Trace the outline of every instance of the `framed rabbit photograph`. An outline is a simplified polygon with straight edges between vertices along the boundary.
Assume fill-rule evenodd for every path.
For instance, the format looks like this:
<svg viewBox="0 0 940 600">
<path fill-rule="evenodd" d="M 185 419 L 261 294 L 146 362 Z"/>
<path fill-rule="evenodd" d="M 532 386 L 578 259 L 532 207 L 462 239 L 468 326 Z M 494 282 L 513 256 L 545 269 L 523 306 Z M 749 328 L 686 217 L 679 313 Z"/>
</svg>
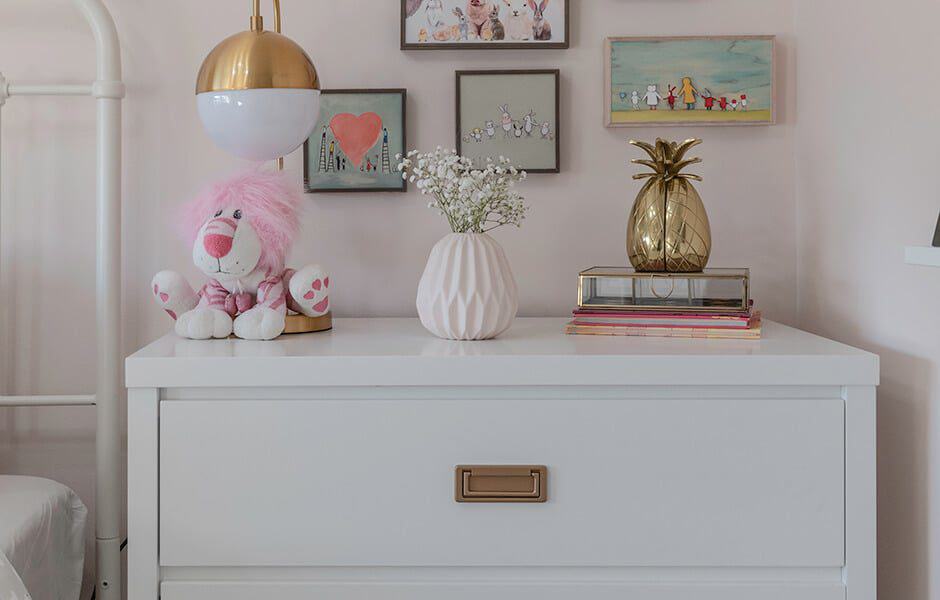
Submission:
<svg viewBox="0 0 940 600">
<path fill-rule="evenodd" d="M 396 155 L 406 152 L 406 89 L 338 89 L 334 90 L 322 90 L 319 124 L 304 145 L 304 186 L 307 193 L 331 192 L 406 192 L 407 184 L 397 169 Z"/>
<path fill-rule="evenodd" d="M 484 166 L 488 157 L 495 160 L 502 156 L 509 158 L 514 165 L 531 173 L 558 173 L 560 169 L 560 145 L 559 70 L 496 70 L 456 71 L 456 147 L 458 154 L 472 158 L 477 165 Z"/>
<path fill-rule="evenodd" d="M 570 0 L 401 0 L 401 50 L 475 49 L 568 49 L 570 25 Z"/>
</svg>

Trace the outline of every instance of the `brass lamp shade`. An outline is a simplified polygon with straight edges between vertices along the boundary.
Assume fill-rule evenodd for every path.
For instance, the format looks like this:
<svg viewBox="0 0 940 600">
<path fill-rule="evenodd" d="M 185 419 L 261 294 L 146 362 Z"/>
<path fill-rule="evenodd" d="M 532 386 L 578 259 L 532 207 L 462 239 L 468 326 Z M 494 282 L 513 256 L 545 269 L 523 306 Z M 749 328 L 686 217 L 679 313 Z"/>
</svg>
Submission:
<svg viewBox="0 0 940 600">
<path fill-rule="evenodd" d="M 280 0 L 273 0 L 275 15 L 275 31 L 264 30 L 260 9 L 260 0 L 254 0 L 249 31 L 240 32 L 225 39 L 208 54 L 199 71 L 196 84 L 196 102 L 202 124 L 210 138 L 221 148 L 243 159 L 255 161 L 277 160 L 279 169 L 283 167 L 283 157 L 300 147 L 314 129 L 318 121 L 320 104 L 320 84 L 316 70 L 310 58 L 300 46 L 281 33 Z"/>
<path fill-rule="evenodd" d="M 284 35 L 268 30 L 253 30 L 238 33 L 227 38 L 217 45 L 204 60 L 197 77 L 196 93 L 272 88 L 320 90 L 320 85 L 317 73 L 312 61 L 300 46 Z"/>
</svg>

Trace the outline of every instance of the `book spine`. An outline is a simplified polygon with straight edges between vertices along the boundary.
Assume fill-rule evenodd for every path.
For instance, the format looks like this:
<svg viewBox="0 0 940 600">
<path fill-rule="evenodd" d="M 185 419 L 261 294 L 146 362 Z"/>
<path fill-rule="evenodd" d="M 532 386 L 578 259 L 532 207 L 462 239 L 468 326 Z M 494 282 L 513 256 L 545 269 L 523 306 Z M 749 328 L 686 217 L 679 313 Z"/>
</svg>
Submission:
<svg viewBox="0 0 940 600">
<path fill-rule="evenodd" d="M 589 327 L 573 325 L 568 325 L 565 330 L 565 334 L 616 336 L 641 337 L 657 337 L 719 339 L 760 339 L 760 329 L 754 328 L 747 330 L 720 330 L 700 329 L 638 328 L 619 328 Z"/>
</svg>

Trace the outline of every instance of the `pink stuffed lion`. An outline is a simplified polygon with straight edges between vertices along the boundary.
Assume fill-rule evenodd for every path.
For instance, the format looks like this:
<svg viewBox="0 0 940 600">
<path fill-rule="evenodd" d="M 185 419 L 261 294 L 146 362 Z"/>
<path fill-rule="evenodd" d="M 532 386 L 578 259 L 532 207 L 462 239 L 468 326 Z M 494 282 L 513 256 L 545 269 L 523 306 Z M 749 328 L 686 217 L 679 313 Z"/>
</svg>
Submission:
<svg viewBox="0 0 940 600">
<path fill-rule="evenodd" d="M 288 309 L 311 317 L 322 316 L 329 311 L 329 276 L 317 265 L 311 265 L 297 271 L 285 268 L 286 257 L 298 233 L 300 196 L 281 173 L 252 170 L 219 182 L 185 206 L 181 225 L 188 243 L 192 245 L 193 262 L 210 280 L 197 293 L 179 273 L 164 270 L 154 277 L 151 287 L 156 301 L 176 321 L 175 330 L 179 336 L 194 339 L 226 338 L 233 333 L 240 338 L 254 340 L 271 340 L 283 333 Z"/>
</svg>

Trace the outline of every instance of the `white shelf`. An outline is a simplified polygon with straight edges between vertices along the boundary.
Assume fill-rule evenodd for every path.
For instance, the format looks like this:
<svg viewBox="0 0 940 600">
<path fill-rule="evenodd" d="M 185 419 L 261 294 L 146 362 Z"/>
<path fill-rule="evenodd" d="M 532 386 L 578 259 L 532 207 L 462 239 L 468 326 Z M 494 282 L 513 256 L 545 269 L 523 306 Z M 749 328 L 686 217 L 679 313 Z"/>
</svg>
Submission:
<svg viewBox="0 0 940 600">
<path fill-rule="evenodd" d="M 940 267 L 940 247 L 920 246 L 908 246 L 905 250 L 905 263 L 913 265 Z"/>
</svg>

